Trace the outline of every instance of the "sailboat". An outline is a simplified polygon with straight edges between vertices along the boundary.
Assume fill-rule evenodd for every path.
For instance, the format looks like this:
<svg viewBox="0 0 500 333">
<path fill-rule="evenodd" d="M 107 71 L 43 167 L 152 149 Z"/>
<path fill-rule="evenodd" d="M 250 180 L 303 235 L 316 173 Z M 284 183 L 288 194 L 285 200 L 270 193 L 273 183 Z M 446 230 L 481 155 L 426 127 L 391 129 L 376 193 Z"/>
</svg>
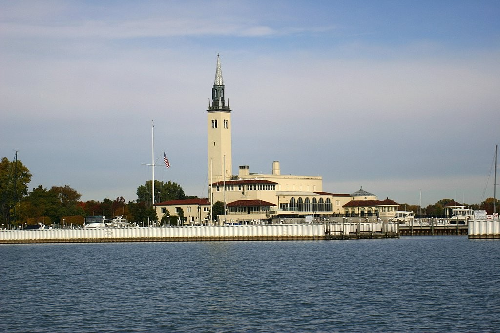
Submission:
<svg viewBox="0 0 500 333">
<path fill-rule="evenodd" d="M 469 222 L 468 231 L 468 239 L 500 239 L 500 221 L 498 217 L 496 200 L 497 172 L 498 145 L 495 145 L 494 175 L 493 206 L 493 215 L 487 215 L 485 210 L 478 210 L 474 211 L 474 219 Z"/>
</svg>

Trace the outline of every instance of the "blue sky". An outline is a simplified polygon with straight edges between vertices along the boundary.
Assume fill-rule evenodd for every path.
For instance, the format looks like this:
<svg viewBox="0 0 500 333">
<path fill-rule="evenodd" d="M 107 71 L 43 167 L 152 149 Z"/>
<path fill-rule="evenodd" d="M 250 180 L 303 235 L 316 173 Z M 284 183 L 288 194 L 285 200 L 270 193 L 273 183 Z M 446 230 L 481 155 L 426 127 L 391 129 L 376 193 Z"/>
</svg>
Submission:
<svg viewBox="0 0 500 333">
<path fill-rule="evenodd" d="M 349 194 L 362 187 L 382 198 L 389 197 L 401 203 L 419 204 L 419 192 L 424 206 L 446 197 L 475 204 L 492 195 L 492 163 L 495 144 L 500 143 L 500 3 L 496 1 L 21 1 L 0 1 L 0 155 L 13 159 L 15 149 L 33 175 L 31 186 L 70 185 L 83 195 L 83 200 L 123 197 L 134 201 L 136 188 L 151 178 L 150 159 L 151 119 L 155 122 L 155 154 L 159 159 L 166 150 L 172 168 L 156 168 L 156 180 L 179 182 L 189 195 L 207 196 L 206 110 L 215 74 L 216 55 L 220 52 L 226 92 L 232 108 L 233 170 L 236 174 L 238 165 L 250 165 L 250 172 L 271 173 L 272 160 L 280 160 L 282 174 L 322 175 L 324 191 Z"/>
</svg>

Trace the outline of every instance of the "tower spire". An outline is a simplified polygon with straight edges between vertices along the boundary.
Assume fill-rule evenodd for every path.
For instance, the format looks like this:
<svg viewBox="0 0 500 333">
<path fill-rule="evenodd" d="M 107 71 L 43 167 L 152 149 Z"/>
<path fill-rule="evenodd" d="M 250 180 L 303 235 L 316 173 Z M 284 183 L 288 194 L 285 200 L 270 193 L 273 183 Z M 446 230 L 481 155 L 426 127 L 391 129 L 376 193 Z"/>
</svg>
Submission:
<svg viewBox="0 0 500 333">
<path fill-rule="evenodd" d="M 228 104 L 226 105 L 224 92 L 225 88 L 223 81 L 220 59 L 219 54 L 217 54 L 217 60 L 215 77 L 214 84 L 212 90 L 212 99 L 207 111 L 211 112 L 212 111 L 222 111 L 229 112 L 231 111 Z"/>
<path fill-rule="evenodd" d="M 217 54 L 217 59 L 216 72 L 215 76 L 214 85 L 222 86 L 224 85 L 223 80 L 221 67 L 219 54 Z"/>
</svg>

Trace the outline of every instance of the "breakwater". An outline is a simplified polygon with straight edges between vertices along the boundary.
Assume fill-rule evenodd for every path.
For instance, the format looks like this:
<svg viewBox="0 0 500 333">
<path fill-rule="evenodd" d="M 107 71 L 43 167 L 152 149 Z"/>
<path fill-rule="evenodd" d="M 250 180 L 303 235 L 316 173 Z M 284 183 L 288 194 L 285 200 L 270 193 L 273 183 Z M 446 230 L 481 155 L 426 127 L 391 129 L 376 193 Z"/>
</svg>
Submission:
<svg viewBox="0 0 500 333">
<path fill-rule="evenodd" d="M 108 228 L 88 229 L 53 229 L 31 230 L 0 230 L 0 243 L 6 244 L 19 243 L 78 243 L 101 242 L 175 242 L 198 241 L 228 241 L 235 240 L 239 241 L 264 240 L 315 240 L 377 238 L 399 237 L 397 224 L 388 223 L 342 223 L 338 224 L 327 223 L 323 224 L 251 225 L 209 226 L 159 227 Z"/>
<path fill-rule="evenodd" d="M 500 239 L 500 220 L 488 220 L 475 220 L 469 221 L 468 230 L 468 239 Z"/>
</svg>

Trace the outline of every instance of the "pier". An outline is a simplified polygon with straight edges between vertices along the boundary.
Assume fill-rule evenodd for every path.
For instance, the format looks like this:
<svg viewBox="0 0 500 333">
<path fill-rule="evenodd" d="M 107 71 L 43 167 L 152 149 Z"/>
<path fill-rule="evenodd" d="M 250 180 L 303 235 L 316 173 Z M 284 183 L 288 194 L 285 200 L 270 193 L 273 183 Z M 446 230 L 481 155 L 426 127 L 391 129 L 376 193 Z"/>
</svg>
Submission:
<svg viewBox="0 0 500 333">
<path fill-rule="evenodd" d="M 403 225 L 399 226 L 399 232 L 400 236 L 441 236 L 464 235 L 468 235 L 468 225 L 454 225 L 448 224 L 446 225 L 424 225 L 417 225 L 413 226 Z"/>
<path fill-rule="evenodd" d="M 152 227 L 77 229 L 53 229 L 31 230 L 0 230 L 0 244 L 39 243 L 91 243 L 114 242 L 180 242 L 203 241 L 276 241 L 299 240 L 367 239 L 374 238 L 395 238 L 399 237 L 396 224 L 388 223 L 349 223 L 333 224 L 326 223 L 320 224 L 241 225 L 219 226 Z"/>
</svg>

